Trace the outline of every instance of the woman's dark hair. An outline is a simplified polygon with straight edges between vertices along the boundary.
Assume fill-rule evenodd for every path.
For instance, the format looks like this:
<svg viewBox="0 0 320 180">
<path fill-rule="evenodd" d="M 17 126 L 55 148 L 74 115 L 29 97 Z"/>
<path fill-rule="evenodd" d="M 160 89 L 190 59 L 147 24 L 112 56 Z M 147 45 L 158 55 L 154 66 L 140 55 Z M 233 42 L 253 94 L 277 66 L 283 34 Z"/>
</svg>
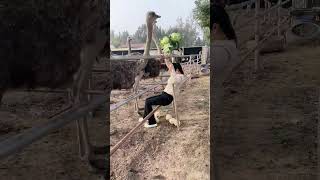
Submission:
<svg viewBox="0 0 320 180">
<path fill-rule="evenodd" d="M 184 74 L 182 67 L 180 64 L 181 63 L 173 63 L 174 69 L 176 72 L 177 68 L 179 70 L 181 74 Z"/>
<path fill-rule="evenodd" d="M 218 24 L 219 24 L 222 30 L 226 36 L 229 40 L 235 40 L 236 44 L 237 43 L 237 39 L 236 34 L 232 26 L 228 13 L 227 13 L 222 5 L 213 3 L 210 8 L 210 30 L 212 30 L 213 24 L 217 23 Z"/>
</svg>

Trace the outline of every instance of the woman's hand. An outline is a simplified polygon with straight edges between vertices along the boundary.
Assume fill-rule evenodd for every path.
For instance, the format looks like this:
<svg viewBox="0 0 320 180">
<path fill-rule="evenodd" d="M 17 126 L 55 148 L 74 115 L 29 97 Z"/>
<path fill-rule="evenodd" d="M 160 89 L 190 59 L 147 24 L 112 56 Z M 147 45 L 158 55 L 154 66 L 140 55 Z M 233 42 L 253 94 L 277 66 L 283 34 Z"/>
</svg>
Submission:
<svg viewBox="0 0 320 180">
<path fill-rule="evenodd" d="M 161 60 L 165 60 L 170 59 L 170 56 L 168 55 L 160 54 L 160 58 Z"/>
<path fill-rule="evenodd" d="M 172 73 L 173 68 L 174 70 L 173 65 L 170 59 L 170 56 L 161 54 L 161 56 L 160 54 L 161 58 L 163 58 L 167 67 L 170 73 L 171 71 Z"/>
<path fill-rule="evenodd" d="M 160 54 L 160 60 L 164 60 L 165 58 L 166 57 L 162 54 Z"/>
</svg>

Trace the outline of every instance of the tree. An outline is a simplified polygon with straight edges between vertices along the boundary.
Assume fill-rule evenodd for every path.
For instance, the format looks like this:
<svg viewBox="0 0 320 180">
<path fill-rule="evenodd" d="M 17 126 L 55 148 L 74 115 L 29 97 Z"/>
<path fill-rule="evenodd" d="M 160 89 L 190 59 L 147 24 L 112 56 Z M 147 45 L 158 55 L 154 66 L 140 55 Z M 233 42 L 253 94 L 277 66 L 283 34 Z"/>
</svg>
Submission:
<svg viewBox="0 0 320 180">
<path fill-rule="evenodd" d="M 198 36 L 195 42 L 195 46 L 202 46 L 204 43 Z"/>
<path fill-rule="evenodd" d="M 119 48 L 121 45 L 125 45 L 127 43 L 127 39 L 129 35 L 129 32 L 127 31 L 119 32 L 117 36 L 114 31 L 115 30 L 111 30 L 110 35 L 110 41 L 112 42 L 110 42 L 115 48 Z"/>
<path fill-rule="evenodd" d="M 138 27 L 137 31 L 134 33 L 133 38 L 135 43 L 144 43 L 146 41 L 147 33 L 147 28 L 145 24 L 142 24 L 142 25 Z M 155 31 L 156 35 L 159 39 L 165 36 L 166 35 L 166 31 L 164 30 L 160 27 L 156 26 L 156 30 Z M 155 48 L 156 47 L 153 43 L 152 46 L 152 48 Z"/>
<path fill-rule="evenodd" d="M 111 43 L 110 41 L 111 45 L 112 45 L 116 48 L 117 48 L 121 45 L 121 41 L 120 41 L 119 37 L 116 36 L 114 30 L 111 30 L 110 35 L 110 39 Z"/>
<path fill-rule="evenodd" d="M 190 46 L 195 46 L 198 36 L 197 27 L 195 23 L 193 21 L 191 17 L 188 17 L 184 23 L 181 17 L 177 19 L 177 23 L 174 27 L 170 27 L 167 31 L 166 34 L 169 35 L 174 32 L 177 32 L 181 34 L 182 36 L 183 42 L 182 40 L 181 46 L 187 47 Z M 205 44 L 200 44 L 203 45 Z"/>
<path fill-rule="evenodd" d="M 161 27 L 156 26 L 156 31 L 155 29 L 156 36 L 159 40 L 163 38 L 164 36 L 168 36 L 173 33 L 180 33 L 182 36 L 182 42 L 180 45 L 181 47 L 196 46 L 194 45 L 201 46 L 205 44 L 205 42 L 201 40 L 198 36 L 198 27 L 197 25 L 192 18 L 193 17 L 188 17 L 185 22 L 180 18 L 177 19 L 177 22 L 175 26 L 171 27 L 166 30 L 161 28 Z M 126 45 L 127 37 L 131 35 L 126 31 L 120 32 L 116 35 L 114 31 L 112 29 L 110 33 L 111 44 L 115 47 L 117 48 L 122 45 Z M 147 29 L 146 24 L 141 24 L 136 31 L 132 36 L 133 40 L 132 43 L 145 43 L 147 35 Z M 151 45 L 152 48 L 156 48 L 155 44 L 153 42 Z"/>
<path fill-rule="evenodd" d="M 142 43 L 146 41 L 147 33 L 147 28 L 146 24 L 141 24 L 143 25 L 140 25 L 135 33 L 134 32 L 133 38 L 136 43 Z"/>
<path fill-rule="evenodd" d="M 195 3 L 196 6 L 194 10 L 193 11 L 193 16 L 194 18 L 198 23 L 202 29 L 204 33 L 204 39 L 207 45 L 210 41 L 210 1 L 208 0 L 196 0 Z"/>
</svg>

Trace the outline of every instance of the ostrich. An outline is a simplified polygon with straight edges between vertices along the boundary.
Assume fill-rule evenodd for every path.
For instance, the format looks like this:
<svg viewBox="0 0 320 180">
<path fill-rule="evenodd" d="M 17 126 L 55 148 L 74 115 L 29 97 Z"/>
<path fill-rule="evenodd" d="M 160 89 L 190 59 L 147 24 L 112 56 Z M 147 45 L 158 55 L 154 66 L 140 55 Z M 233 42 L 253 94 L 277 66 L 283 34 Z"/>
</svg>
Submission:
<svg viewBox="0 0 320 180">
<path fill-rule="evenodd" d="M 0 103 L 5 92 L 11 89 L 19 88 L 27 86 L 29 88 L 43 87 L 54 88 L 69 86 L 73 83 L 74 105 L 81 102 L 82 87 L 86 86 L 86 80 L 96 56 L 108 41 L 106 33 L 101 29 L 102 25 L 108 28 L 109 21 L 106 17 L 109 6 L 109 1 L 101 0 L 92 1 L 90 0 L 81 0 L 77 1 L 69 0 L 26 1 L 11 0 L 7 0 L 6 6 L 1 8 L 0 14 L 2 18 L 0 25 L 0 33 L 1 37 L 0 46 Z M 105 167 L 98 166 L 96 161 L 92 159 L 97 149 L 90 145 L 89 139 L 86 133 L 87 128 L 82 120 L 78 120 L 80 150 L 86 150 L 88 163 L 99 169 L 104 169 Z"/>
<path fill-rule="evenodd" d="M 143 77 L 154 76 L 154 74 L 150 74 L 150 72 L 152 71 L 151 68 L 158 63 L 160 62 L 153 59 L 142 59 L 139 61 L 138 70 L 137 68 L 138 74 L 135 78 L 135 82 L 133 86 L 133 91 L 136 93 L 138 90 L 140 81 Z M 152 11 L 151 11 L 147 13 L 146 21 L 147 29 L 147 35 L 145 47 L 143 56 L 148 56 L 150 55 L 150 51 L 151 45 L 152 40 L 156 40 L 155 39 L 153 35 L 153 28 L 155 25 L 157 21 L 156 20 L 161 17 L 154 12 Z M 135 110 L 138 111 L 139 110 L 137 100 L 136 98 L 135 106 Z M 160 70 L 160 63 L 157 68 Z M 151 64 L 152 62 L 157 63 L 155 64 Z M 151 71 L 148 72 L 148 69 L 150 69 Z M 157 73 L 156 77 L 158 75 Z M 150 62 L 149 64 L 147 63 Z"/>
<path fill-rule="evenodd" d="M 132 39 L 129 35 L 127 38 L 128 50 L 128 56 L 132 55 L 131 54 L 131 43 Z"/>
<path fill-rule="evenodd" d="M 127 37 L 128 51 L 128 56 L 137 55 L 143 55 L 138 52 L 132 52 L 131 42 L 133 39 L 129 36 Z"/>
<path fill-rule="evenodd" d="M 132 89 L 135 94 L 138 90 L 140 79 L 153 78 L 159 76 L 161 68 L 161 61 L 154 59 L 141 59 L 138 61 L 118 61 L 114 60 L 110 62 L 112 73 L 112 89 Z M 156 24 L 156 20 L 161 17 L 152 11 L 148 11 L 146 17 L 147 31 L 147 35 L 145 47 L 143 56 L 150 56 L 150 51 L 152 39 L 155 42 L 158 48 L 158 51 L 162 52 L 161 51 L 156 40 L 156 38 L 153 34 L 153 28 Z M 134 105 L 136 112 L 139 110 L 137 104 L 137 98 Z M 133 55 L 133 53 L 130 54 Z"/>
<path fill-rule="evenodd" d="M 129 89 L 133 88 L 134 92 L 137 90 L 139 82 L 142 78 L 146 78 L 155 77 L 159 75 L 160 69 L 160 61 L 153 59 L 146 60 L 148 59 L 142 59 L 138 61 L 117 61 L 115 60 L 111 61 L 112 77 L 113 82 L 112 83 L 112 89 Z M 147 37 L 143 56 L 144 55 L 146 56 L 150 55 L 150 49 L 152 40 L 153 26 L 156 22 L 156 18 L 157 19 L 161 17 L 155 13 L 155 12 L 151 11 L 146 14 L 147 33 Z"/>
</svg>

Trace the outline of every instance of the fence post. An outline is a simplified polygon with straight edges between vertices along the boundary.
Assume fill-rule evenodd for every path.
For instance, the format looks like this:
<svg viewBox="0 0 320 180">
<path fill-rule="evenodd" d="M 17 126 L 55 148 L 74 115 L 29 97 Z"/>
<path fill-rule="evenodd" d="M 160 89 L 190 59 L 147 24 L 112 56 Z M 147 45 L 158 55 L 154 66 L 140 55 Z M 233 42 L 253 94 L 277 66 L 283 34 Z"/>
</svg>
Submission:
<svg viewBox="0 0 320 180">
<path fill-rule="evenodd" d="M 277 33 L 278 37 L 280 37 L 281 31 L 280 32 L 281 22 L 281 2 L 282 4 L 281 0 L 278 0 L 278 5 L 277 12 L 278 10 L 277 17 L 277 21 L 278 19 L 277 24 Z"/>
<path fill-rule="evenodd" d="M 264 11 L 268 10 L 268 6 L 269 8 L 268 3 L 266 0 L 264 0 L 264 1 Z M 263 19 L 263 23 L 267 23 L 267 16 L 268 15 L 264 14 Z"/>
<path fill-rule="evenodd" d="M 273 12 L 269 12 L 268 14 L 268 18 L 269 24 L 272 24 L 272 20 L 271 13 Z M 268 10 L 271 9 L 272 5 L 271 2 L 268 2 Z"/>
<path fill-rule="evenodd" d="M 256 0 L 255 9 L 255 18 L 256 16 L 255 23 L 255 42 L 256 46 L 258 46 L 260 37 L 259 34 L 259 27 L 260 23 L 259 18 L 260 20 L 259 16 L 260 4 L 260 0 Z M 254 55 L 255 59 L 255 71 L 257 72 L 260 68 L 259 58 L 260 48 L 256 48 Z"/>
</svg>

